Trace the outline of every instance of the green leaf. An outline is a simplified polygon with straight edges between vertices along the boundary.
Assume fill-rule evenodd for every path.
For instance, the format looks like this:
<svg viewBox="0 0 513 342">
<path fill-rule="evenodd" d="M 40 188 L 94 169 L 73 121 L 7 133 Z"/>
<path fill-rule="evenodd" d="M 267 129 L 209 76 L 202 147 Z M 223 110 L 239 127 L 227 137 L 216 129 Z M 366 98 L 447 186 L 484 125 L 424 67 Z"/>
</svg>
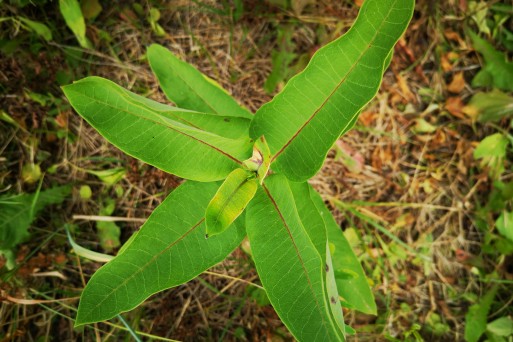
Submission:
<svg viewBox="0 0 513 342">
<path fill-rule="evenodd" d="M 487 317 L 492 303 L 494 299 L 498 288 L 494 286 L 490 291 L 486 293 L 479 303 L 472 305 L 469 309 L 465 317 L 465 328 L 464 337 L 467 342 L 477 342 L 481 336 L 486 330 L 487 321 Z"/>
<path fill-rule="evenodd" d="M 505 337 L 513 335 L 513 321 L 511 317 L 500 317 L 487 325 L 487 330 L 493 334 L 497 336 L 501 336 Z"/>
<path fill-rule="evenodd" d="M 47 41 L 51 41 L 52 39 L 52 33 L 50 29 L 44 24 L 39 22 L 33 21 L 27 18 L 22 17 L 18 17 L 18 19 L 30 29 Z"/>
<path fill-rule="evenodd" d="M 503 211 L 496 221 L 496 227 L 500 234 L 506 238 L 513 242 L 513 212 Z"/>
<path fill-rule="evenodd" d="M 115 222 L 109 221 L 98 221 L 96 224 L 97 229 L 101 247 L 106 251 L 109 252 L 116 248 L 120 246 L 120 240 L 121 230 L 119 226 Z"/>
<path fill-rule="evenodd" d="M 509 142 L 507 138 L 500 133 L 496 133 L 486 137 L 479 144 L 474 151 L 474 159 L 480 159 L 486 157 L 504 157 L 506 153 L 506 149 Z"/>
<path fill-rule="evenodd" d="M 334 323 L 331 316 L 324 283 L 325 267 L 320 256 L 302 224 L 294 203 L 294 199 L 286 178 L 281 175 L 273 175 L 266 178 L 264 185 L 257 192 L 255 197 L 248 206 L 246 213 L 246 228 L 251 246 L 252 253 L 258 273 L 273 306 L 285 325 L 299 341 L 312 341 L 327 340 L 336 341 L 343 340 L 343 334 Z"/>
<path fill-rule="evenodd" d="M 322 259 L 322 263 L 325 268 L 325 282 L 327 297 L 329 304 L 330 313 L 334 322 L 338 325 L 340 331 L 345 332 L 345 324 L 343 318 L 343 312 L 339 298 L 332 259 L 328 241 L 326 226 L 322 217 L 311 198 L 311 191 L 316 191 L 306 183 L 300 183 L 290 182 L 289 185 L 293 194 L 296 207 L 301 221 L 307 233 Z"/>
<path fill-rule="evenodd" d="M 160 19 L 160 15 L 161 17 L 160 11 L 156 8 L 151 8 L 149 12 L 148 22 L 149 22 L 152 29 L 157 36 L 164 36 L 166 33 L 164 29 L 162 27 L 158 22 Z"/>
<path fill-rule="evenodd" d="M 225 137 L 234 139 L 247 136 L 250 120 L 246 118 L 222 115 L 203 113 L 175 107 L 163 104 L 133 93 L 127 92 L 128 95 L 138 102 L 143 104 L 152 110 L 157 111 L 161 114 L 188 126 L 213 133 Z"/>
<path fill-rule="evenodd" d="M 113 185 L 120 181 L 125 175 L 126 173 L 126 169 L 121 167 L 122 168 L 115 168 L 104 170 L 86 170 L 87 173 L 97 176 L 101 181 L 107 185 Z"/>
<path fill-rule="evenodd" d="M 331 213 L 324 203 L 320 195 L 312 188 L 310 192 L 313 201 L 325 222 L 332 255 L 338 292 L 342 297 L 351 307 L 364 313 L 376 315 L 377 309 L 373 294 L 361 265 L 341 229 L 334 219 Z"/>
<path fill-rule="evenodd" d="M 227 229 L 244 210 L 254 196 L 258 186 L 258 182 L 253 172 L 248 171 L 241 169 L 235 169 L 226 179 L 210 202 L 207 208 L 205 217 L 206 225 L 206 232 L 209 237 L 222 233 Z"/>
<path fill-rule="evenodd" d="M 335 141 L 354 119 L 359 112 L 375 95 L 381 82 L 384 64 L 393 47 L 404 31 L 412 16 L 414 5 L 414 0 L 366 0 L 363 5 L 356 21 L 353 26 L 345 35 L 317 51 L 305 70 L 290 80 L 284 89 L 270 102 L 264 105 L 258 110 L 250 127 L 250 135 L 254 138 L 265 135 L 272 154 L 276 169 L 293 181 L 304 181 L 314 175 L 320 168 L 327 153 Z"/>
<path fill-rule="evenodd" d="M 89 77 L 62 88 L 75 110 L 83 117 L 109 141 L 126 153 L 167 172 L 175 174 L 180 177 L 200 181 L 211 181 L 223 179 L 233 170 L 242 165 L 242 160 L 247 159 L 251 152 L 251 141 L 247 139 L 229 139 L 186 125 L 167 114 L 154 110 L 155 104 L 149 106 L 150 100 L 137 96 L 109 81 L 98 77 Z"/>
<path fill-rule="evenodd" d="M 162 89 L 168 98 L 178 106 L 187 109 L 195 110 L 200 112 L 252 119 L 253 115 L 248 111 L 239 105 L 228 93 L 212 80 L 205 76 L 192 66 L 176 57 L 167 49 L 161 45 L 153 44 L 147 49 L 147 54 L 150 65 L 159 82 Z"/>
<path fill-rule="evenodd" d="M 90 45 L 85 35 L 86 33 L 86 27 L 84 18 L 81 10 L 80 5 L 77 0 L 59 0 L 59 5 L 60 11 L 67 25 L 71 30 L 74 34 L 78 41 L 81 47 L 89 49 Z"/>
<path fill-rule="evenodd" d="M 343 313 L 338 289 L 336 281 L 331 253 L 329 246 L 328 240 L 326 240 L 326 245 L 324 253 L 326 258 L 325 268 L 326 274 L 326 279 L 325 281 L 327 293 L 327 300 L 330 304 L 329 306 L 333 321 L 337 324 L 339 329 L 344 335 L 346 332 L 346 327 L 344 321 Z"/>
<path fill-rule="evenodd" d="M 77 244 L 73 239 L 68 229 L 66 229 L 67 237 L 68 235 L 68 240 L 72 247 L 74 252 L 78 255 L 87 259 L 99 262 L 108 262 L 110 261 L 115 257 L 110 255 L 89 250 Z"/>
<path fill-rule="evenodd" d="M 82 12 L 85 19 L 93 19 L 98 16 L 101 12 L 102 11 L 102 7 L 98 0 L 81 0 L 81 12 Z"/>
<path fill-rule="evenodd" d="M 468 105 L 467 108 L 471 108 L 472 111 L 479 115 L 478 118 L 480 122 L 488 122 L 492 121 L 496 122 L 505 117 L 509 117 L 513 115 L 513 97 L 506 94 L 498 90 L 492 90 L 491 92 L 485 93 L 478 93 L 473 96 Z"/>
<path fill-rule="evenodd" d="M 33 220 L 36 218 L 39 212 L 49 205 L 61 203 L 70 193 L 70 187 L 55 187 L 47 190 L 32 194 L 24 194 L 12 196 L 4 196 L 0 197 L 0 250 L 4 251 L 9 250 L 25 240 L 29 237 L 28 229 Z"/>
<path fill-rule="evenodd" d="M 326 264 L 326 251 L 327 233 L 323 218 L 322 217 L 315 205 L 311 199 L 310 190 L 308 183 L 289 182 L 289 186 L 292 192 L 294 198 L 294 202 L 301 221 L 309 237 L 322 259 L 322 263 Z"/>
<path fill-rule="evenodd" d="M 244 237 L 244 230 L 242 225 L 236 222 L 223 234 L 205 240 L 205 232 L 204 214 L 208 203 L 219 187 L 216 183 L 206 183 L 186 182 L 173 191 L 168 197 L 152 214 L 141 228 L 136 236 L 120 254 L 101 268 L 92 276 L 82 294 L 75 325 L 80 325 L 110 319 L 118 314 L 132 309 L 156 292 L 187 282 L 205 270 L 221 261 L 237 247 Z"/>
<path fill-rule="evenodd" d="M 472 84 L 474 87 L 483 86 L 488 86 L 492 85 L 503 90 L 513 91 L 513 82 L 510 81 L 513 79 L 513 63 L 508 62 L 506 54 L 503 53 L 494 49 L 492 45 L 470 30 L 468 33 L 472 40 L 475 50 L 481 54 L 482 54 L 485 62 L 484 66 L 480 73 L 474 78 Z M 493 83 L 489 85 L 486 80 L 487 78 Z"/>
</svg>

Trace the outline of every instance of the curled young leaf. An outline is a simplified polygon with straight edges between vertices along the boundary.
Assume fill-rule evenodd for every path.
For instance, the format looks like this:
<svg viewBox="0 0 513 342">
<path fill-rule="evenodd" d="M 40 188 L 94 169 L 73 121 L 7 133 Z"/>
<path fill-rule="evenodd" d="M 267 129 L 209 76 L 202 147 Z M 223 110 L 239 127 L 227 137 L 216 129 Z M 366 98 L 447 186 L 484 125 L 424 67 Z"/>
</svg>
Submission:
<svg viewBox="0 0 513 342">
<path fill-rule="evenodd" d="M 205 216 L 207 237 L 210 237 L 224 232 L 244 210 L 254 196 L 258 186 L 257 180 L 254 173 L 243 169 L 236 169 L 228 176 L 208 205 Z"/>
</svg>

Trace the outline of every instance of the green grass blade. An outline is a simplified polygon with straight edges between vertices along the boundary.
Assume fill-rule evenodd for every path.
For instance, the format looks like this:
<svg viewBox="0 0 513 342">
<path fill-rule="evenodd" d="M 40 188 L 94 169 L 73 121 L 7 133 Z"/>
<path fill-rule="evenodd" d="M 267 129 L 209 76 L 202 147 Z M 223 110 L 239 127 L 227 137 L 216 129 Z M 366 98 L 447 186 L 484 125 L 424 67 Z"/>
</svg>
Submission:
<svg viewBox="0 0 513 342">
<path fill-rule="evenodd" d="M 320 169 L 327 153 L 340 134 L 349 126 L 359 112 L 376 94 L 380 85 L 385 62 L 395 44 L 405 30 L 412 16 L 415 0 L 366 0 L 353 26 L 345 35 L 317 51 L 305 70 L 293 78 L 277 96 L 258 110 L 250 127 L 250 135 L 254 138 L 265 135 L 273 157 L 275 167 L 293 181 L 304 181 L 312 176 Z"/>
<path fill-rule="evenodd" d="M 168 197 L 152 214 L 141 228 L 133 240 L 124 251 L 97 271 L 89 281 L 82 294 L 75 325 L 81 325 L 109 319 L 120 313 L 133 309 L 154 293 L 189 281 L 205 270 L 221 261 L 239 245 L 245 235 L 243 226 L 236 222 L 223 234 L 205 240 L 205 231 L 204 214 L 208 203 L 219 187 L 216 183 L 208 183 L 186 182 L 171 193 Z"/>
</svg>

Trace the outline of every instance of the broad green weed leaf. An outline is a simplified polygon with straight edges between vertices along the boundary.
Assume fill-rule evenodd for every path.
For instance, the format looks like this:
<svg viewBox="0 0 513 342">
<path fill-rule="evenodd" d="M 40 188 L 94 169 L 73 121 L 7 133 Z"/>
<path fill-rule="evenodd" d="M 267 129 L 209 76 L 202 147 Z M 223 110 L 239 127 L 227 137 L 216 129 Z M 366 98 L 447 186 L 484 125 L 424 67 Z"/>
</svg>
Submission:
<svg viewBox="0 0 513 342">
<path fill-rule="evenodd" d="M 241 169 L 235 169 L 226 179 L 208 205 L 205 216 L 206 226 L 206 232 L 209 237 L 222 233 L 227 229 L 244 210 L 254 196 L 258 186 L 258 182 L 253 172 Z"/>
<path fill-rule="evenodd" d="M 468 33 L 473 42 L 474 49 L 484 56 L 485 64 L 481 71 L 476 75 L 471 84 L 476 87 L 483 86 L 489 87 L 494 86 L 502 90 L 513 91 L 513 82 L 511 81 L 513 78 L 513 63 L 508 62 L 506 54 L 503 53 L 494 49 L 492 45 L 470 30 Z"/>
<path fill-rule="evenodd" d="M 339 341 L 344 339 L 342 333 L 334 323 L 329 312 L 324 283 L 325 269 L 321 257 L 302 224 L 294 203 L 294 199 L 286 178 L 281 175 L 273 175 L 266 178 L 263 187 L 258 190 L 255 197 L 248 206 L 246 213 L 246 228 L 251 246 L 252 253 L 258 273 L 273 306 L 285 325 L 299 341 Z"/>
<path fill-rule="evenodd" d="M 478 342 L 481 336 L 486 330 L 488 313 L 495 297 L 498 288 L 494 287 L 489 291 L 481 298 L 480 302 L 471 306 L 465 316 L 465 328 L 464 337 L 467 342 Z"/>
<path fill-rule="evenodd" d="M 250 127 L 250 133 L 253 138 L 265 135 L 275 162 L 276 170 L 280 171 L 288 178 L 295 181 L 305 181 L 319 170 L 327 153 L 335 141 L 354 119 L 358 112 L 375 96 L 381 82 L 385 62 L 395 44 L 405 30 L 413 12 L 414 0 L 366 0 L 353 26 L 345 35 L 317 51 L 305 70 L 290 80 L 281 93 L 258 110 Z"/>
<path fill-rule="evenodd" d="M 487 93 L 478 93 L 472 97 L 466 109 L 466 111 L 477 114 L 479 122 L 496 122 L 505 117 L 509 117 L 513 116 L 513 97 L 495 89 Z"/>
<path fill-rule="evenodd" d="M 495 133 L 497 134 L 490 135 L 483 139 L 479 144 L 474 151 L 474 159 L 480 159 L 486 157 L 504 157 L 506 153 L 506 149 L 509 142 L 507 138 L 500 133 Z"/>
<path fill-rule="evenodd" d="M 497 336 L 501 336 L 505 337 L 513 335 L 513 319 L 510 317 L 501 317 L 486 325 L 488 326 L 487 327 L 487 331 Z"/>
<path fill-rule="evenodd" d="M 118 314 L 132 309 L 156 292 L 179 285 L 192 279 L 205 270 L 221 261 L 237 247 L 244 237 L 244 227 L 236 221 L 224 234 L 205 239 L 205 231 L 204 214 L 208 203 L 219 187 L 216 183 L 208 183 L 186 182 L 173 191 L 168 197 L 152 214 L 138 232 L 137 235 L 119 255 L 105 265 L 92 276 L 82 294 L 75 325 L 80 325 L 110 319 Z"/>
<path fill-rule="evenodd" d="M 497 219 L 496 222 L 496 227 L 500 234 L 506 238 L 513 242 L 513 212 L 509 212 L 505 210 L 504 210 Z"/>
<path fill-rule="evenodd" d="M 223 89 L 217 85 L 192 66 L 178 58 L 162 45 L 154 44 L 148 48 L 147 53 L 151 68 L 158 79 L 161 87 L 168 98 L 178 106 L 182 108 L 194 110 L 201 112 L 252 119 L 253 115 L 247 110 L 242 107 Z"/>
<path fill-rule="evenodd" d="M 33 21 L 27 18 L 22 17 L 18 17 L 18 18 L 24 25 L 47 41 L 51 41 L 52 39 L 52 33 L 50 29 L 44 24 L 39 22 Z"/>
<path fill-rule="evenodd" d="M 59 5 L 60 11 L 67 25 L 72 31 L 77 39 L 81 47 L 89 49 L 90 45 L 85 35 L 86 33 L 86 27 L 84 18 L 81 9 L 79 2 L 76 0 L 59 0 Z"/>
<path fill-rule="evenodd" d="M 313 201 L 321 215 L 325 223 L 331 250 L 338 292 L 347 303 L 353 308 L 362 312 L 376 315 L 377 309 L 373 294 L 361 265 L 344 235 L 320 196 L 312 187 L 310 193 Z"/>
<path fill-rule="evenodd" d="M 109 141 L 126 153 L 163 170 L 181 177 L 199 181 L 211 181 L 223 179 L 233 170 L 242 165 L 242 161 L 248 158 L 251 153 L 251 141 L 247 139 L 229 139 L 187 125 L 151 108 L 147 99 L 142 100 L 133 94 L 112 82 L 98 77 L 89 77 L 62 88 L 64 93 L 76 111 L 83 117 Z"/>
<path fill-rule="evenodd" d="M 332 259 L 331 252 L 329 246 L 328 240 L 326 240 L 326 246 L 325 253 L 326 261 L 325 265 L 326 277 L 326 282 L 325 280 L 327 295 L 327 301 L 329 304 L 333 321 L 337 324 L 340 330 L 345 334 L 346 332 L 346 327 L 344 321 L 343 313 L 336 281 Z"/>
<path fill-rule="evenodd" d="M 9 250 L 29 237 L 28 228 L 39 212 L 47 206 L 53 204 L 60 204 L 70 193 L 70 187 L 56 187 L 33 194 L 24 194 L 12 196 L 4 196 L 0 197 L 0 250 L 5 251 Z M 14 266 L 13 260 L 9 260 L 9 266 Z"/>
</svg>

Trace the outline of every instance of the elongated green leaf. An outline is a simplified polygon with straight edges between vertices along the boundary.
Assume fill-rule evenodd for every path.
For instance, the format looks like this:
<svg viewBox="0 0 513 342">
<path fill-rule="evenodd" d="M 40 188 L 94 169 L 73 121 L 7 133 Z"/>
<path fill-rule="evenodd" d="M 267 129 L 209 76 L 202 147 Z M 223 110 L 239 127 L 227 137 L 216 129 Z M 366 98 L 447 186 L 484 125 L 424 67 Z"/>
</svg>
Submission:
<svg viewBox="0 0 513 342">
<path fill-rule="evenodd" d="M 362 312 L 370 314 L 377 314 L 377 309 L 373 294 L 361 265 L 344 235 L 320 196 L 313 188 L 311 188 L 310 195 L 314 203 L 321 215 L 325 223 L 332 256 L 338 292 L 347 303 L 353 308 Z M 353 274 L 355 277 L 347 277 L 346 274 Z"/>
<path fill-rule="evenodd" d="M 118 86 L 114 83 L 98 77 L 89 77 L 62 88 L 75 110 L 103 135 L 106 139 L 126 153 L 167 172 L 175 174 L 181 177 L 199 181 L 211 181 L 223 179 L 233 170 L 242 165 L 241 160 L 247 159 L 251 153 L 251 142 L 248 138 L 238 139 L 229 139 L 187 125 L 171 118 L 169 113 L 164 114 L 154 109 L 157 105 L 148 106 L 149 100 L 141 98 Z"/>
<path fill-rule="evenodd" d="M 22 17 L 18 17 L 18 19 L 30 29 L 43 38 L 47 41 L 51 41 L 52 39 L 52 33 L 50 29 L 45 24 Z"/>
<path fill-rule="evenodd" d="M 116 257 L 105 265 L 92 276 L 82 294 L 75 325 L 80 325 L 109 319 L 118 314 L 132 309 L 156 292 L 181 284 L 192 279 L 208 268 L 223 260 L 244 238 L 244 226 L 236 222 L 223 234 L 205 240 L 205 231 L 204 214 L 208 203 L 219 187 L 216 183 L 206 183 L 186 182 L 171 193 L 168 197 L 151 215 L 128 246 Z"/>
<path fill-rule="evenodd" d="M 254 199 L 250 202 L 246 214 L 246 227 L 256 268 L 273 306 L 284 323 L 295 337 L 300 341 L 338 341 L 343 340 L 343 334 L 333 321 L 327 301 L 326 289 L 324 281 L 325 273 L 325 267 L 320 256 L 302 224 L 294 203 L 294 199 L 286 178 L 281 175 L 272 175 L 267 178 L 262 188 L 258 190 Z"/>
<path fill-rule="evenodd" d="M 479 341 L 482 334 L 486 331 L 488 315 L 492 304 L 498 289 L 498 287 L 496 286 L 490 290 L 480 299 L 479 303 L 473 304 L 469 309 L 465 317 L 465 328 L 464 337 L 467 342 L 475 342 Z"/>
<path fill-rule="evenodd" d="M 281 93 L 258 110 L 250 127 L 251 137 L 256 138 L 265 135 L 274 159 L 275 167 L 290 179 L 296 181 L 305 181 L 319 170 L 327 153 L 335 141 L 359 112 L 375 95 L 381 82 L 384 64 L 391 50 L 406 28 L 413 12 L 414 0 L 365 0 L 354 26 L 342 37 L 322 48 L 316 53 L 305 70 L 290 80 Z"/>
<path fill-rule="evenodd" d="M 59 5 L 60 11 L 65 20 L 67 26 L 71 29 L 78 41 L 81 46 L 82 47 L 86 48 L 90 47 L 87 39 L 85 35 L 86 33 L 86 27 L 85 22 L 80 6 L 79 2 L 76 0 L 59 0 Z"/>
<path fill-rule="evenodd" d="M 329 304 L 330 314 L 341 331 L 345 333 L 345 324 L 343 318 L 343 313 L 339 297 L 331 255 L 330 251 L 325 223 L 317 208 L 311 198 L 310 191 L 314 191 L 307 182 L 302 183 L 288 182 L 292 192 L 297 210 L 302 223 L 307 233 L 318 252 L 321 257 L 325 272 L 326 300 Z"/>
<path fill-rule="evenodd" d="M 93 251 L 85 248 L 77 244 L 73 239 L 68 229 L 66 229 L 68 240 L 76 254 L 87 259 L 99 262 L 108 262 L 115 258 L 114 257 L 114 256 L 106 254 Z"/>
<path fill-rule="evenodd" d="M 506 54 L 496 50 L 490 43 L 480 37 L 472 31 L 468 31 L 468 34 L 472 40 L 475 49 L 484 56 L 485 64 L 483 68 L 472 80 L 472 85 L 476 87 L 482 86 L 491 87 L 493 86 L 503 90 L 513 91 L 513 85 L 511 81 L 513 78 L 513 63 L 509 62 Z"/>
<path fill-rule="evenodd" d="M 254 173 L 243 169 L 236 169 L 228 176 L 208 205 L 205 216 L 207 233 L 209 237 L 222 233 L 227 229 L 244 210 L 250 201 L 254 196 L 258 186 L 258 182 Z"/>
<path fill-rule="evenodd" d="M 468 110 L 475 111 L 478 115 L 478 120 L 481 122 L 497 122 L 504 118 L 513 116 L 513 97 L 498 90 L 495 89 L 488 93 L 479 92 L 472 97 L 467 107 Z"/>
<path fill-rule="evenodd" d="M 228 93 L 212 80 L 205 76 L 192 66 L 182 61 L 161 45 L 153 44 L 148 48 L 147 53 L 151 68 L 158 79 L 162 89 L 168 98 L 180 107 L 201 112 L 219 114 L 229 116 L 240 117 L 252 119 L 253 115 L 247 110 L 239 105 Z"/>
<path fill-rule="evenodd" d="M 30 194 L 21 194 L 12 196 L 8 195 L 0 196 L 0 256 L 5 256 L 7 260 L 7 268 L 12 269 L 15 265 L 14 255 L 11 251 L 15 246 L 29 237 L 29 233 L 28 229 L 39 212 L 49 205 L 62 203 L 66 197 L 70 194 L 70 187 L 65 186 L 63 187 L 56 187 L 43 191 Z"/>
</svg>

